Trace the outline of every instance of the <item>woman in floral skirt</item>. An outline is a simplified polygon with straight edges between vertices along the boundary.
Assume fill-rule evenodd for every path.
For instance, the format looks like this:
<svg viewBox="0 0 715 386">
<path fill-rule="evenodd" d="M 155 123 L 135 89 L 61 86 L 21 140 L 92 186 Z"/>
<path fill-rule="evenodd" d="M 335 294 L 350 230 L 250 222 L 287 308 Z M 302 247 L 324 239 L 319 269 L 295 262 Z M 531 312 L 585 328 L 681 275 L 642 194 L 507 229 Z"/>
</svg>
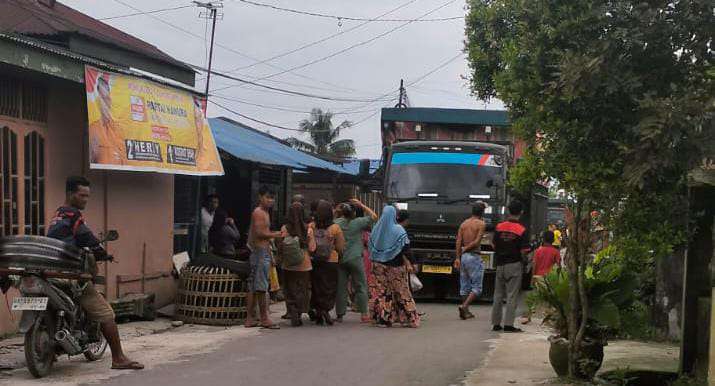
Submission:
<svg viewBox="0 0 715 386">
<path fill-rule="evenodd" d="M 369 284 L 370 290 L 370 311 L 372 320 L 379 325 L 390 327 L 395 323 L 414 328 L 419 327 L 420 319 L 409 285 L 409 275 L 408 268 L 412 255 L 409 250 L 409 240 L 405 229 L 397 223 L 397 212 L 394 206 L 387 205 L 383 210 L 381 218 L 373 229 L 369 241 L 370 256 L 372 263 L 373 281 Z"/>
</svg>

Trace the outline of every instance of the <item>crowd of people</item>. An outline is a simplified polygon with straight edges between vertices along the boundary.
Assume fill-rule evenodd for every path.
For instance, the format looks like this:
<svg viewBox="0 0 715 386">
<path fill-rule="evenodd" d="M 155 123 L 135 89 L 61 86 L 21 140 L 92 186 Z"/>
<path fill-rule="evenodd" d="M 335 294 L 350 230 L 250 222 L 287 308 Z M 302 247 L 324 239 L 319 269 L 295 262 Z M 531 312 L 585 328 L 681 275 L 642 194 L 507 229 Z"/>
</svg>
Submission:
<svg viewBox="0 0 715 386">
<path fill-rule="evenodd" d="M 342 322 L 350 306 L 359 313 L 361 322 L 388 327 L 398 324 L 415 328 L 420 326 L 420 317 L 412 295 L 410 275 L 415 273 L 415 262 L 406 230 L 410 214 L 389 205 L 385 206 L 380 216 L 357 199 L 337 204 L 322 200 L 306 205 L 302 195 L 294 196 L 280 231 L 272 231 L 270 215 L 274 202 L 274 193 L 267 187 L 260 187 L 258 205 L 252 213 L 246 245 L 250 251 L 246 327 L 280 328 L 268 316 L 269 293 L 279 287 L 276 268 L 280 268 L 282 289 L 285 297 L 287 312 L 284 316 L 295 328 L 304 325 L 303 316 L 307 314 L 315 324 L 328 326 Z M 514 323 L 525 265 L 531 255 L 536 281 L 561 261 L 558 249 L 562 238 L 552 230 L 543 233 L 544 244 L 533 253 L 530 247 L 526 229 L 519 221 L 523 210 L 521 203 L 516 201 L 509 204 L 507 218 L 496 225 L 492 242 L 496 271 L 493 306 L 491 320 L 494 331 L 520 332 Z M 484 270 L 481 248 L 486 229 L 484 217 L 486 204 L 479 202 L 472 207 L 472 216 L 462 223 L 456 236 L 455 267 L 460 273 L 460 294 L 464 300 L 458 307 L 458 316 L 463 320 L 475 318 L 469 307 L 482 293 Z M 235 258 L 241 237 L 236 224 L 220 206 L 217 196 L 209 196 L 202 211 L 202 234 L 207 242 L 201 248 L 217 256 Z"/>
<path fill-rule="evenodd" d="M 294 196 L 280 231 L 271 231 L 270 213 L 274 203 L 274 192 L 266 186 L 259 188 L 258 205 L 252 213 L 246 245 L 250 251 L 246 327 L 280 328 L 268 317 L 269 292 L 277 286 L 276 268 L 280 268 L 282 289 L 285 297 L 287 313 L 283 316 L 295 327 L 303 326 L 303 315 L 307 314 L 313 323 L 330 326 L 343 320 L 350 306 L 361 315 L 361 322 L 389 327 L 396 323 L 410 327 L 419 327 L 420 318 L 409 286 L 408 273 L 414 272 L 413 260 L 405 227 L 408 216 L 387 205 L 380 216 L 357 199 L 335 205 L 325 200 L 316 201 L 307 208 L 301 195 Z M 241 237 L 235 222 L 220 206 L 217 196 L 209 196 L 202 210 L 202 251 L 223 257 L 236 257 Z"/>
</svg>

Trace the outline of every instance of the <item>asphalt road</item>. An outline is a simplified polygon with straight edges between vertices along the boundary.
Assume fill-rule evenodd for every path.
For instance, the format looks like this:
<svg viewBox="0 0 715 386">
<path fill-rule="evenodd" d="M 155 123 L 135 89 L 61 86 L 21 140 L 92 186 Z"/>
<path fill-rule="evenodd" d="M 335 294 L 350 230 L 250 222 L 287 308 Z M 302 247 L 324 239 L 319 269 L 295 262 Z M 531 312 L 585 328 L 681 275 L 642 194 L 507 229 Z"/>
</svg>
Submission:
<svg viewBox="0 0 715 386">
<path fill-rule="evenodd" d="M 483 305 L 472 308 L 478 319 L 463 321 L 458 318 L 456 304 L 418 304 L 418 309 L 426 314 L 420 329 L 397 328 L 389 329 L 359 325 L 357 314 L 350 314 L 344 323 L 329 327 L 320 327 L 307 323 L 304 327 L 294 329 L 284 324 L 281 330 L 265 331 L 258 335 L 231 340 L 210 354 L 191 356 L 185 361 L 162 366 L 153 369 L 120 376 L 102 383 L 108 385 L 159 385 L 166 384 L 174 386 L 244 385 L 259 386 L 289 385 L 293 386 L 352 385 L 427 385 L 431 386 L 460 384 L 466 372 L 479 367 L 489 348 L 487 340 L 497 336 L 489 330 L 489 306 Z"/>
</svg>

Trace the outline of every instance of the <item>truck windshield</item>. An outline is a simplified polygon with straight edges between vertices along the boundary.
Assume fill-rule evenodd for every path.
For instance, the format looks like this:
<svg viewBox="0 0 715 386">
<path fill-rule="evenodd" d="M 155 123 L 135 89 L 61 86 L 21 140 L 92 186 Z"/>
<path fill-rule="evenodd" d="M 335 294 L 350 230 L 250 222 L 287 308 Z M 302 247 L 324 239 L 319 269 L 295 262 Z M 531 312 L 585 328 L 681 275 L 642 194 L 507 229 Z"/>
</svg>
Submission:
<svg viewBox="0 0 715 386">
<path fill-rule="evenodd" d="M 411 152 L 409 153 L 394 153 L 391 159 L 389 173 L 386 186 L 388 198 L 397 199 L 405 199 L 417 197 L 435 197 L 451 199 L 474 198 L 486 199 L 495 195 L 495 185 L 503 186 L 503 168 L 497 165 L 494 154 L 431 152 Z"/>
</svg>

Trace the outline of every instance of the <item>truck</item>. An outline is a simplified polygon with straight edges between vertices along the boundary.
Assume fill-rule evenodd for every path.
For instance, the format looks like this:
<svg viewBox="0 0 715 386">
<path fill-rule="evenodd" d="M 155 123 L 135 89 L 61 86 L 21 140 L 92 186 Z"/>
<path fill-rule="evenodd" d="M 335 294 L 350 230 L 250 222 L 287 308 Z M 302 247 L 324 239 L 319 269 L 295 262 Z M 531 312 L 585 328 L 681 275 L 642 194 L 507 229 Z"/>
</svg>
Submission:
<svg viewBox="0 0 715 386">
<path fill-rule="evenodd" d="M 422 108 L 382 108 L 383 169 L 382 174 L 384 199 L 398 208 L 410 212 L 410 222 L 407 230 L 411 241 L 411 249 L 418 261 L 417 272 L 425 287 L 415 295 L 419 297 L 442 299 L 459 299 L 459 271 L 454 268 L 456 235 L 460 224 L 471 215 L 471 209 L 479 200 L 487 204 L 484 219 L 487 225 L 487 231 L 482 240 L 481 254 L 485 267 L 482 298 L 490 301 L 494 291 L 495 269 L 492 242 L 495 227 L 506 215 L 508 204 L 516 195 L 507 188 L 509 170 L 521 156 L 524 144 L 511 134 L 505 111 Z M 546 188 L 537 186 L 525 197 L 517 197 L 527 205 L 522 221 L 533 236 L 546 227 Z M 524 282 L 525 287 L 531 281 L 527 278 Z"/>
</svg>

